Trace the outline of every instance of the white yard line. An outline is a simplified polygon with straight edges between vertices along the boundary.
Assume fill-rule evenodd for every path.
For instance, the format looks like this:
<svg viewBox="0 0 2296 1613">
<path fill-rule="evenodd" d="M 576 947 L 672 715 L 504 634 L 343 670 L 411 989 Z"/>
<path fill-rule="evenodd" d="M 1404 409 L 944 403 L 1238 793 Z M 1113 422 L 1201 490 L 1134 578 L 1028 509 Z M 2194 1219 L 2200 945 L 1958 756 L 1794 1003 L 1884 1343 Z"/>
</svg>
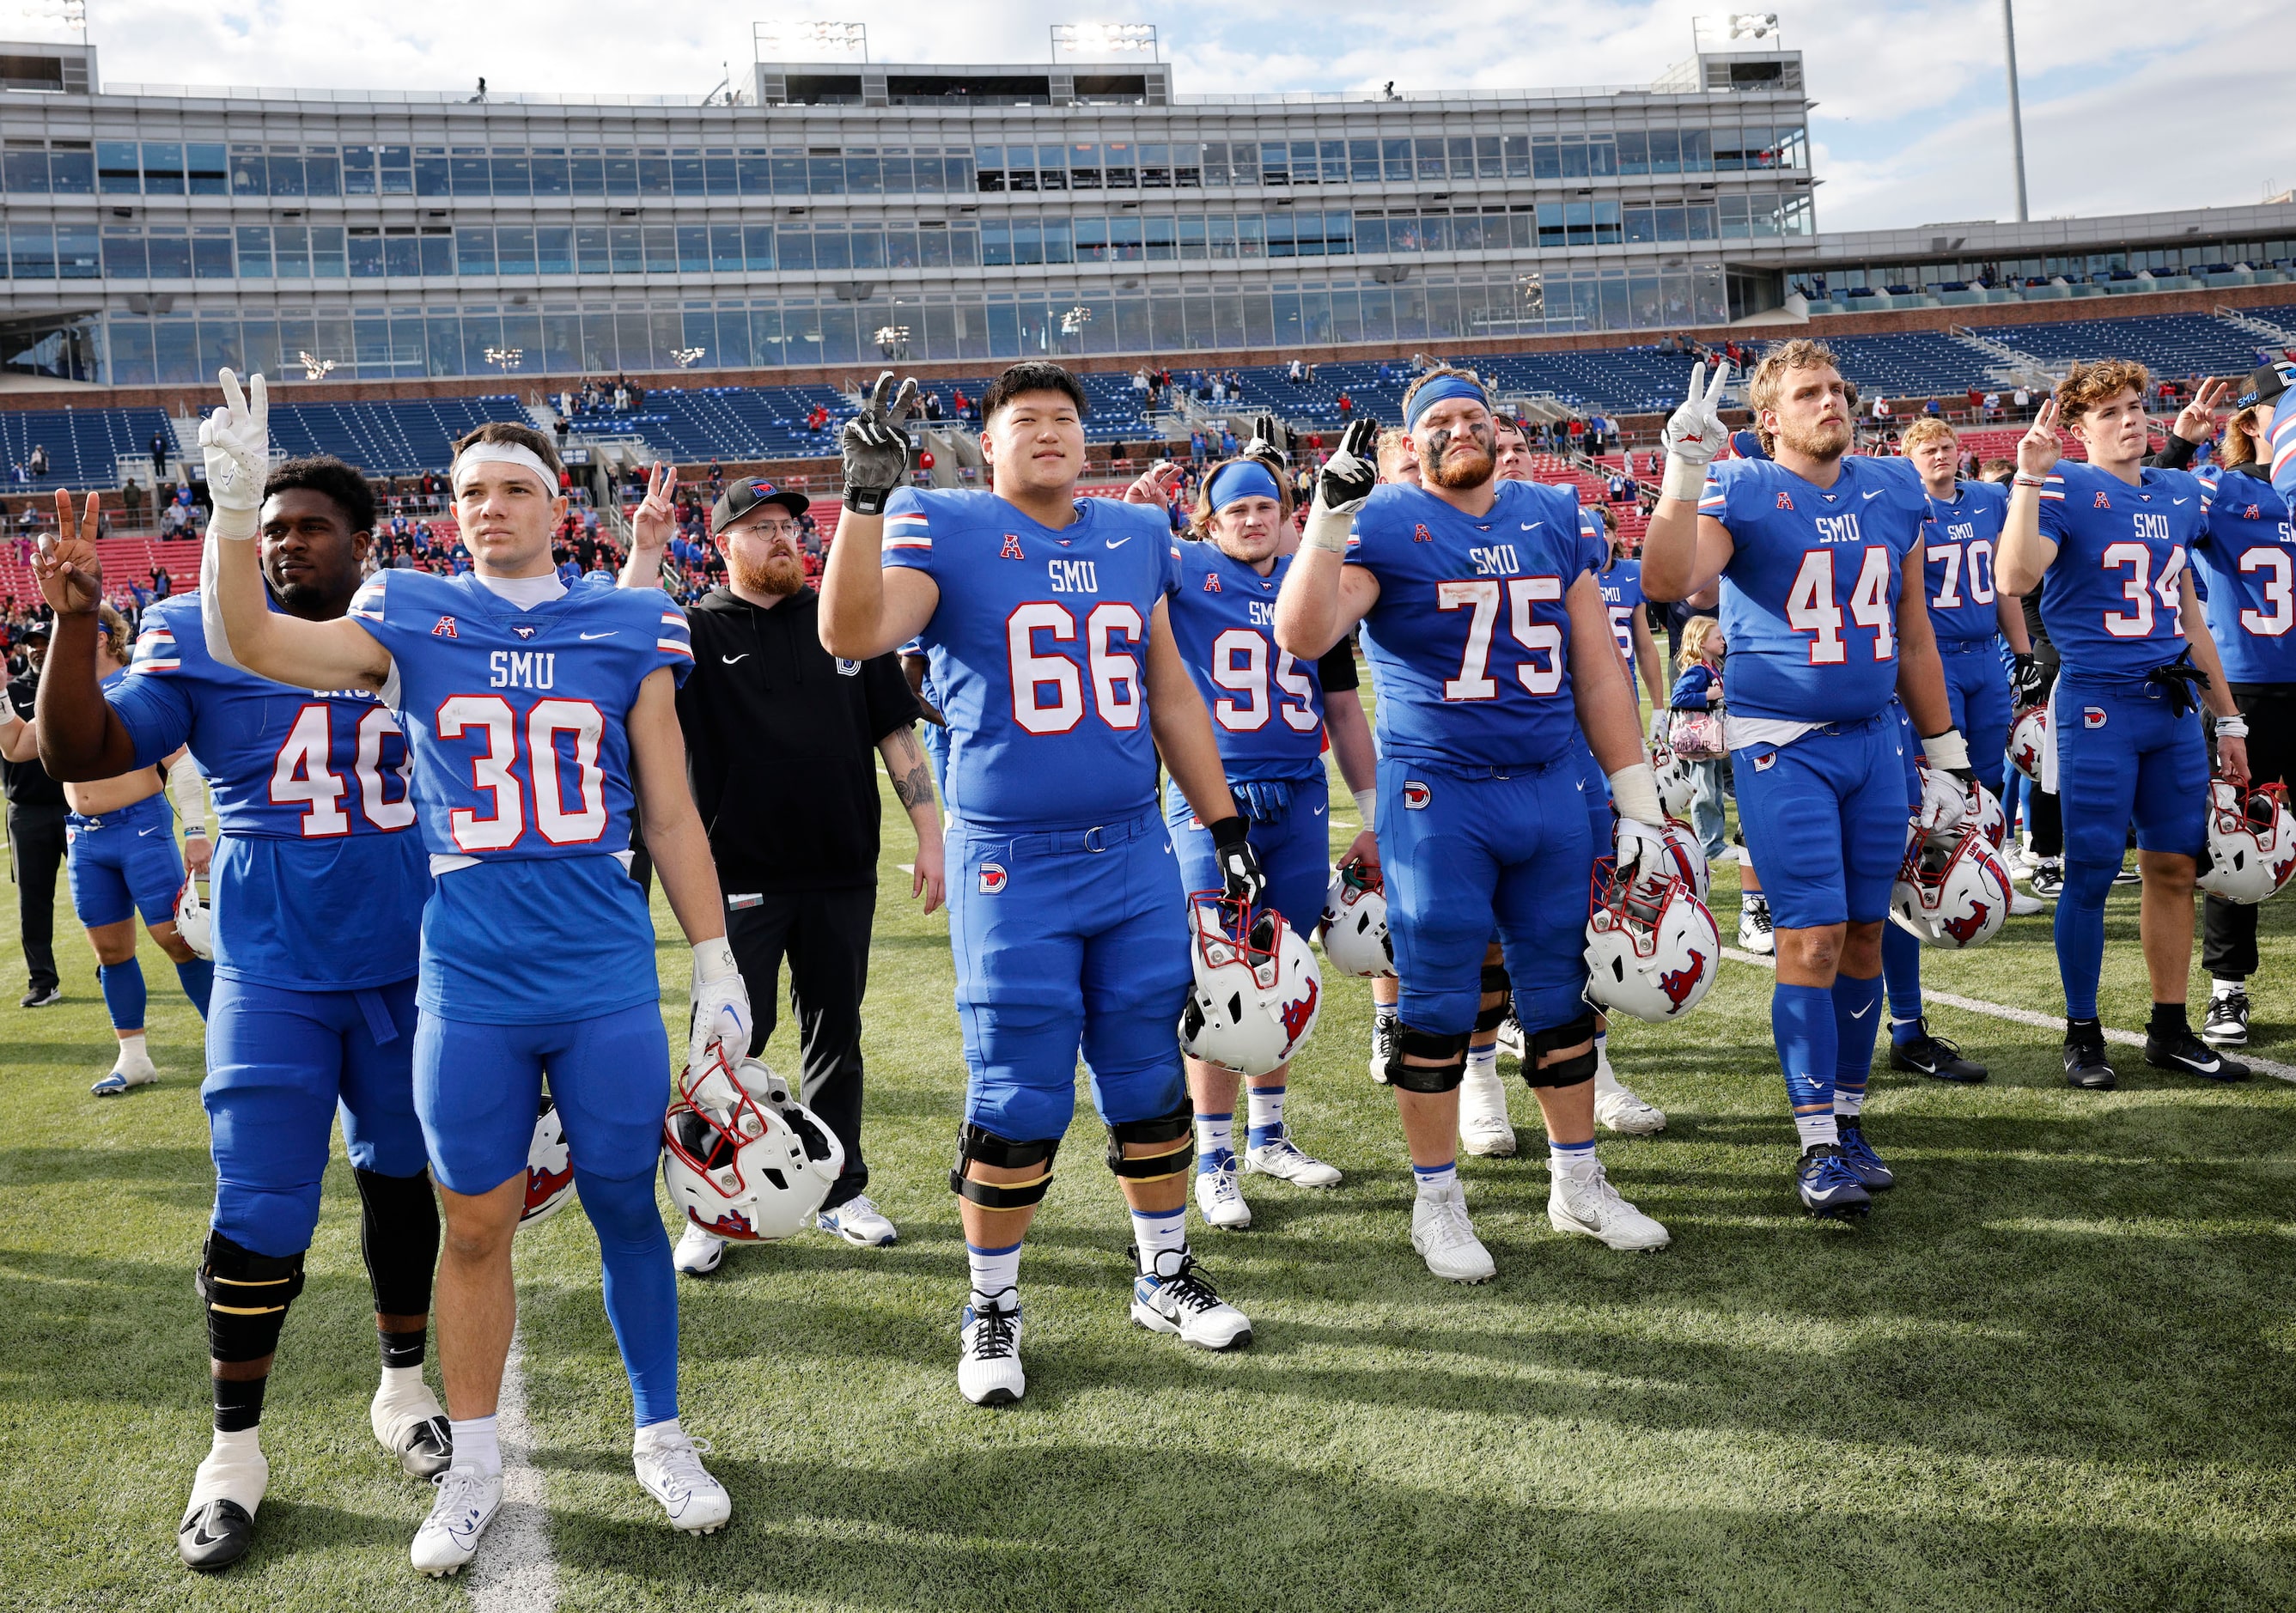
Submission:
<svg viewBox="0 0 2296 1613">
<path fill-rule="evenodd" d="M 1923 1001 L 2044 1029 L 2062 1031 L 2064 1019 L 1986 1001 L 1923 987 Z M 2235 1051 L 2231 1053 L 2253 1070 L 2286 1082 L 2296 1083 L 2296 1068 Z M 1725 946 L 1721 955 L 1728 960 L 1775 970 L 1775 959 Z M 2103 1032 L 2107 1042 L 2142 1048 L 2144 1037 L 2136 1033 L 2109 1028 Z"/>
<path fill-rule="evenodd" d="M 531 1462 L 535 1436 L 528 1417 L 522 1373 L 522 1339 L 514 1332 L 504 1372 L 498 1402 L 497 1428 L 504 1462 L 504 1496 L 500 1511 L 486 1533 L 464 1582 L 476 1613 L 553 1613 L 559 1601 L 556 1568 L 549 1541 L 544 1479 Z"/>
</svg>

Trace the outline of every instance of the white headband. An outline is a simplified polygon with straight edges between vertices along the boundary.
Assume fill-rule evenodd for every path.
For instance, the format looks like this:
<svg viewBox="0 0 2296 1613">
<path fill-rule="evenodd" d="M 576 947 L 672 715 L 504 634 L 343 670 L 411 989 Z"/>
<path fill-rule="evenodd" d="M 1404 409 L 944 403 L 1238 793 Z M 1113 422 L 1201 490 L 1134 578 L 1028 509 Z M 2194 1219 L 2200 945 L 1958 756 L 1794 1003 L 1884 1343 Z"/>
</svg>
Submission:
<svg viewBox="0 0 2296 1613">
<path fill-rule="evenodd" d="M 520 444 L 481 441 L 464 448 L 455 460 L 450 478 L 457 498 L 462 492 L 465 467 L 488 463 L 515 465 L 530 469 L 552 498 L 558 495 L 559 482 L 534 451 Z"/>
</svg>

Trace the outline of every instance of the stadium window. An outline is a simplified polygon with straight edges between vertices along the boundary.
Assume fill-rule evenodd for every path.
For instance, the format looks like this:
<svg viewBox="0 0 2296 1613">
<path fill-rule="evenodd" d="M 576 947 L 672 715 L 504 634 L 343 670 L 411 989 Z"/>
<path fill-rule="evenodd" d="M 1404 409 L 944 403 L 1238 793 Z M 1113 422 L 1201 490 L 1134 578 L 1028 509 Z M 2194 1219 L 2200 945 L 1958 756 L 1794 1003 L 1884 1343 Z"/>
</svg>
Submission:
<svg viewBox="0 0 2296 1613">
<path fill-rule="evenodd" d="M 665 148 L 639 148 L 636 156 L 639 194 L 645 196 L 668 196 L 673 193 L 668 154 Z"/>
<path fill-rule="evenodd" d="M 1566 179 L 1587 177 L 1591 175 L 1590 161 L 1587 142 L 1582 136 L 1563 137 L 1560 144 L 1562 176 Z"/>
<path fill-rule="evenodd" d="M 948 229 L 951 264 L 955 266 L 978 266 L 980 258 L 979 239 L 976 228 L 972 225 L 960 222 Z"/>
<path fill-rule="evenodd" d="M 1259 148 L 1259 181 L 1263 185 L 1288 186 L 1292 181 L 1289 162 L 1289 147 L 1284 142 L 1261 142 Z"/>
<path fill-rule="evenodd" d="M 1374 139 L 1357 138 L 1348 141 L 1349 164 L 1348 177 L 1355 183 L 1370 183 L 1379 181 L 1382 176 L 1379 142 Z"/>
<path fill-rule="evenodd" d="M 142 149 L 145 194 L 184 195 L 183 145 L 175 143 L 145 143 Z"/>
<path fill-rule="evenodd" d="M 1145 257 L 1152 261 L 1172 261 L 1177 257 L 1177 218 L 1167 215 L 1153 215 L 1144 219 L 1144 240 Z"/>
<path fill-rule="evenodd" d="M 638 194 L 638 175 L 636 153 L 632 148 L 606 148 L 603 152 L 604 194 L 616 197 L 630 197 Z"/>
<path fill-rule="evenodd" d="M 750 197 L 763 197 L 772 194 L 772 167 L 769 151 L 762 148 L 744 148 L 734 160 L 740 194 Z"/>
<path fill-rule="evenodd" d="M 922 151 L 912 157 L 916 190 L 920 194 L 942 195 L 960 187 L 951 176 L 958 173 L 964 160 L 960 157 L 939 155 Z"/>
<path fill-rule="evenodd" d="M 1623 241 L 1628 243 L 1646 243 L 1656 241 L 1654 210 L 1647 206 L 1630 206 L 1623 209 Z"/>
<path fill-rule="evenodd" d="M 491 155 L 488 165 L 491 176 L 492 194 L 497 197 L 526 198 L 533 193 L 530 164 L 526 155 L 514 150 L 506 153 L 498 150 Z"/>
<path fill-rule="evenodd" d="M 1680 242 L 1687 239 L 1684 209 L 1679 206 L 1661 206 L 1653 209 L 1656 239 L 1660 242 Z"/>
<path fill-rule="evenodd" d="M 1782 199 L 1781 216 L 1781 233 L 1790 235 L 1808 235 L 1815 233 L 1814 211 L 1811 199 L 1806 196 L 1786 196 Z"/>
<path fill-rule="evenodd" d="M 1614 136 L 1618 170 L 1620 175 L 1630 176 L 1646 175 L 1650 170 L 1647 133 L 1639 131 L 1621 131 Z"/>
<path fill-rule="evenodd" d="M 1806 132 L 1801 127 L 1789 127 L 1775 129 L 1772 134 L 1776 155 L 1775 166 L 1795 169 L 1806 168 L 1808 165 Z"/>
<path fill-rule="evenodd" d="M 1559 179 L 1562 175 L 1559 144 L 1554 136 L 1534 137 L 1531 146 L 1532 176 L 1538 179 Z"/>
<path fill-rule="evenodd" d="M 1353 217 L 1354 249 L 1364 253 L 1383 253 L 1389 250 L 1389 219 L 1384 213 L 1357 211 Z"/>
<path fill-rule="evenodd" d="M 313 226 L 309 233 L 311 275 L 315 280 L 347 278 L 346 232 L 341 227 Z"/>
<path fill-rule="evenodd" d="M 155 226 L 148 231 L 149 267 L 152 279 L 189 280 L 192 276 L 188 232 L 180 226 Z"/>
<path fill-rule="evenodd" d="M 919 267 L 938 268 L 948 266 L 951 261 L 952 233 L 944 224 L 925 220 L 919 224 L 916 233 Z M 1080 231 L 1084 221 L 1078 221 Z"/>
<path fill-rule="evenodd" d="M 1416 176 L 1423 179 L 1446 177 L 1447 173 L 1444 141 L 1439 138 L 1423 136 L 1416 140 Z"/>
<path fill-rule="evenodd" d="M 496 230 L 496 273 L 503 275 L 532 276 L 536 272 L 534 231 L 530 225 L 501 225 Z"/>
<path fill-rule="evenodd" d="M 307 279 L 310 274 L 308 232 L 305 226 L 283 225 L 273 227 L 273 274 L 277 279 Z"/>
<path fill-rule="evenodd" d="M 1710 173 L 1713 168 L 1710 131 L 1702 128 L 1686 128 L 1679 131 L 1681 171 L 1685 173 Z"/>
<path fill-rule="evenodd" d="M 1648 136 L 1650 151 L 1650 173 L 1660 175 L 1670 175 L 1681 172 L 1681 160 L 1679 130 L 1650 130 Z"/>
<path fill-rule="evenodd" d="M 1505 176 L 1500 138 L 1496 136 L 1476 136 L 1473 141 L 1475 158 L 1475 173 L 1479 178 L 1496 178 Z"/>
<path fill-rule="evenodd" d="M 306 194 L 314 197 L 335 197 L 339 192 L 339 159 L 334 147 L 311 147 L 305 150 L 304 163 Z"/>
<path fill-rule="evenodd" d="M 1538 244 L 1543 247 L 1565 245 L 1567 242 L 1564 203 L 1543 201 L 1537 204 L 1537 216 L 1538 223 Z"/>
<path fill-rule="evenodd" d="M 1201 144 L 1192 141 L 1171 144 L 1170 149 L 1172 183 L 1175 188 L 1198 189 L 1201 187 Z"/>
<path fill-rule="evenodd" d="M 227 196 L 230 192 L 230 174 L 226 146 L 219 143 L 194 143 L 186 147 L 189 194 L 199 196 Z"/>
<path fill-rule="evenodd" d="M 64 279 L 94 279 L 101 275 L 101 249 L 97 225 L 93 223 L 78 224 L 63 223 L 56 225 L 54 250 L 58 277 Z"/>
<path fill-rule="evenodd" d="M 1164 143 L 1143 144 L 1140 150 L 1140 183 L 1143 189 L 1169 189 L 1172 184 L 1172 176 L 1169 145 Z"/>
<path fill-rule="evenodd" d="M 420 239 L 415 226 L 388 226 L 383 234 L 385 274 L 390 277 L 409 278 L 419 275 L 421 268 Z"/>
<path fill-rule="evenodd" d="M 570 177 L 567 160 L 562 150 L 546 148 L 534 148 L 530 153 L 529 160 L 533 196 L 564 196 L 570 194 Z"/>
<path fill-rule="evenodd" d="M 771 272 L 775 268 L 775 233 L 771 225 L 744 225 L 742 231 L 747 268 L 752 272 Z"/>
<path fill-rule="evenodd" d="M 1474 138 L 1464 137 L 1451 137 L 1447 142 L 1449 176 L 1463 180 L 1474 178 L 1476 172 Z"/>
<path fill-rule="evenodd" d="M 271 232 L 268 226 L 243 226 L 237 227 L 237 257 L 240 277 L 270 277 L 272 274 Z"/>
<path fill-rule="evenodd" d="M 56 141 L 53 145 L 48 159 L 51 192 L 56 194 L 92 194 L 94 188 L 94 160 L 91 148 L 87 142 Z"/>
<path fill-rule="evenodd" d="M 96 143 L 99 190 L 105 194 L 136 194 L 141 192 L 141 175 L 137 147 L 133 142 L 108 141 Z"/>
<path fill-rule="evenodd" d="M 711 268 L 709 226 L 701 225 L 680 225 L 675 226 L 675 269 L 680 273 L 707 273 Z M 654 257 L 650 233 L 648 256 L 651 260 Z M 506 264 L 504 272 L 510 272 Z"/>
<path fill-rule="evenodd" d="M 418 273 L 424 276 L 444 278 L 453 275 L 455 253 L 454 233 L 449 225 L 422 226 L 418 236 L 419 250 Z M 545 230 L 537 233 L 545 235 L 554 233 L 562 236 L 566 232 Z"/>
<path fill-rule="evenodd" d="M 414 147 L 412 161 L 414 193 L 426 197 L 442 197 L 454 193 L 447 154 L 445 148 L 438 147 Z M 390 193 L 386 154 L 385 192 Z"/>
<path fill-rule="evenodd" d="M 1723 239 L 1747 239 L 1750 233 L 1748 217 L 1748 198 L 1743 195 L 1726 195 L 1718 199 L 1718 209 L 1720 234 Z"/>
<path fill-rule="evenodd" d="M 1229 145 L 1226 143 L 1213 142 L 1201 144 L 1200 167 L 1202 184 L 1206 186 L 1228 186 L 1232 182 Z"/>
<path fill-rule="evenodd" d="M 1202 215 L 1180 215 L 1177 220 L 1176 247 L 1178 258 L 1183 260 L 1201 260 L 1207 258 L 1207 239 L 1205 220 Z M 1083 260 L 1080 251 L 1079 261 Z"/>
<path fill-rule="evenodd" d="M 1043 145 L 1037 148 L 1037 165 L 1038 189 L 1045 191 L 1064 191 L 1067 187 L 1067 175 L 1066 149 L 1064 145 Z"/>
<path fill-rule="evenodd" d="M 1135 189 L 1138 184 L 1138 148 L 1128 142 L 1103 143 L 1103 180 L 1108 189 Z"/>
<path fill-rule="evenodd" d="M 1685 209 L 1687 238 L 1693 241 L 1710 241 L 1718 238 L 1715 208 L 1709 204 L 1691 204 Z"/>
<path fill-rule="evenodd" d="M 817 225 L 813 231 L 814 266 L 818 270 L 841 270 L 851 267 L 849 237 L 842 225 Z"/>
<path fill-rule="evenodd" d="M 569 177 L 571 194 L 583 197 L 603 197 L 606 192 L 604 160 L 596 149 L 577 148 L 570 151 L 568 160 Z"/>
<path fill-rule="evenodd" d="M 1592 176 L 1610 177 L 1617 176 L 1618 168 L 1615 142 L 1611 135 L 1591 135 L 1588 140 L 1589 166 Z"/>
<path fill-rule="evenodd" d="M 642 225 L 643 270 L 648 274 L 669 274 L 677 272 L 679 266 L 677 226 L 660 225 Z"/>
<path fill-rule="evenodd" d="M 141 279 L 148 276 L 148 262 L 142 232 L 134 226 L 106 226 L 102 244 L 103 273 L 106 278 Z"/>
<path fill-rule="evenodd" d="M 882 171 L 883 191 L 886 194 L 903 195 L 914 193 L 915 186 L 912 158 L 905 148 L 888 148 L 881 152 L 880 160 Z"/>
<path fill-rule="evenodd" d="M 845 193 L 845 168 L 843 157 L 833 148 L 809 148 L 808 160 L 808 192 L 814 195 L 836 195 Z"/>
<path fill-rule="evenodd" d="M 268 176 L 268 193 L 273 196 L 299 197 L 305 194 L 304 160 L 294 148 L 275 148 L 267 160 Z"/>
<path fill-rule="evenodd" d="M 491 178 L 487 150 L 483 147 L 452 147 L 450 168 L 453 193 L 458 196 L 484 197 L 492 195 Z"/>
<path fill-rule="evenodd" d="M 984 219 L 981 224 L 981 250 L 984 265 L 990 266 L 1010 266 L 1013 263 L 1013 232 L 1010 221 L 996 219 Z"/>
<path fill-rule="evenodd" d="M 1389 183 L 1406 182 L 1413 178 L 1411 142 L 1405 138 L 1386 138 L 1380 142 L 1384 180 Z"/>
<path fill-rule="evenodd" d="M 413 193 L 414 174 L 412 148 L 402 145 L 383 145 L 378 154 L 378 170 L 381 193 L 387 195 Z"/>
<path fill-rule="evenodd" d="M 815 266 L 812 233 L 806 226 L 783 225 L 776 233 L 775 242 L 782 271 L 810 270 Z"/>
<path fill-rule="evenodd" d="M 1067 163 L 1070 189 L 1078 191 L 1099 190 L 1103 183 L 1100 147 L 1097 143 L 1079 143 L 1068 147 Z"/>
<path fill-rule="evenodd" d="M 575 240 L 576 272 L 582 274 L 602 274 L 611 269 L 608 241 L 609 232 L 605 226 L 576 226 L 574 232 Z"/>
<path fill-rule="evenodd" d="M 465 226 L 456 227 L 455 234 L 457 271 L 463 275 L 490 275 L 496 273 L 494 231 L 490 226 Z M 358 234 L 373 233 L 354 231 L 354 274 L 360 273 L 356 265 Z"/>
<path fill-rule="evenodd" d="M 0 176 L 4 176 L 4 186 L 8 192 L 20 194 L 46 194 L 49 191 L 48 153 L 44 140 L 10 140 L 5 143 L 4 155 L 0 155 Z"/>
<path fill-rule="evenodd" d="M 699 197 L 707 194 L 706 174 L 699 148 L 677 148 L 669 152 L 670 192 L 680 197 Z"/>
<path fill-rule="evenodd" d="M 1144 220 L 1135 214 L 1119 216 L 1109 219 L 1109 256 L 1115 261 L 1139 261 L 1144 255 Z M 984 238 L 984 255 L 987 244 Z"/>
<path fill-rule="evenodd" d="M 358 278 L 381 277 L 384 270 L 381 231 L 376 227 L 355 227 L 348 230 L 348 259 L 350 276 Z M 491 232 L 488 231 L 489 262 L 491 261 Z"/>
<path fill-rule="evenodd" d="M 882 227 L 873 223 L 855 223 L 848 232 L 851 267 L 878 269 L 886 266 L 886 242 Z"/>
<path fill-rule="evenodd" d="M 716 225 L 709 226 L 709 268 L 714 272 L 740 272 L 745 267 L 742 227 L 737 225 Z"/>
<path fill-rule="evenodd" d="M 890 223 L 885 229 L 885 264 L 888 268 L 908 269 L 920 266 L 921 258 L 917 230 L 914 225 L 903 223 Z"/>
<path fill-rule="evenodd" d="M 1309 140 L 1289 142 L 1289 170 L 1294 185 L 1319 184 L 1321 176 L 1317 155 L 1317 143 Z"/>
<path fill-rule="evenodd" d="M 198 279 L 229 279 L 234 277 L 233 229 L 229 226 L 200 226 L 193 229 L 191 240 L 193 276 Z"/>
</svg>

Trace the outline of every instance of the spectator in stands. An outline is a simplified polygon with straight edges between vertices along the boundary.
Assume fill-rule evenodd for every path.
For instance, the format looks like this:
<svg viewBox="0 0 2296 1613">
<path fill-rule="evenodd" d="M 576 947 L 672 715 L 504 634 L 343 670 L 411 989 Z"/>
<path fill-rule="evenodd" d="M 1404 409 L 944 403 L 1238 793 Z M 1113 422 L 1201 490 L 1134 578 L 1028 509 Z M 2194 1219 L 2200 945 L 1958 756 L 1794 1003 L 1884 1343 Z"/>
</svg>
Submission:
<svg viewBox="0 0 2296 1613">
<path fill-rule="evenodd" d="M 1890 404 L 1885 396 L 1877 393 L 1873 401 L 1870 411 L 1872 419 L 1878 424 L 1888 422 L 1891 415 Z"/>
<path fill-rule="evenodd" d="M 1983 406 L 1984 394 L 1981 386 L 1972 384 L 1966 389 L 1965 395 L 1968 407 L 1972 416 L 1976 417 L 1981 411 Z"/>
<path fill-rule="evenodd" d="M 2030 393 L 2026 386 L 2020 384 L 2016 389 L 2013 395 L 2013 404 L 2019 418 L 2022 418 L 2030 409 Z"/>
<path fill-rule="evenodd" d="M 1343 423 L 1351 419 L 1354 405 L 1352 398 L 1347 390 L 1342 389 L 1337 399 L 1337 409 Z"/>
<path fill-rule="evenodd" d="M 1983 417 L 1988 422 L 1997 422 L 2002 417 L 2001 400 L 1998 392 L 1990 390 L 1983 394 L 1982 402 Z"/>
<path fill-rule="evenodd" d="M 45 446 L 36 444 L 31 450 L 29 467 L 30 474 L 35 479 L 44 478 L 48 474 L 49 460 Z"/>
<path fill-rule="evenodd" d="M 1925 417 L 1934 419 L 1942 417 L 1942 411 L 1938 398 L 1932 397 L 1925 401 L 1923 413 Z"/>
<path fill-rule="evenodd" d="M 1192 430 L 1190 438 L 1190 463 L 1193 467 L 1200 468 L 1204 464 L 1206 457 L 1206 443 L 1204 431 L 1199 428 Z"/>
<path fill-rule="evenodd" d="M 4 782 L 7 833 L 12 881 L 17 885 L 20 948 L 28 970 L 28 988 L 19 1002 L 25 1008 L 45 1007 L 62 1000 L 53 946 L 54 895 L 58 872 L 67 856 L 66 809 L 62 788 L 35 760 L 0 763 L 0 782 Z M 15 717 L 32 718 L 39 672 L 50 635 L 45 623 L 29 620 L 11 635 L 21 643 L 26 669 L 0 695 Z"/>
<path fill-rule="evenodd" d="M 172 596 L 172 577 L 163 564 L 152 566 L 150 573 L 152 594 L 155 598 L 163 600 Z"/>
</svg>

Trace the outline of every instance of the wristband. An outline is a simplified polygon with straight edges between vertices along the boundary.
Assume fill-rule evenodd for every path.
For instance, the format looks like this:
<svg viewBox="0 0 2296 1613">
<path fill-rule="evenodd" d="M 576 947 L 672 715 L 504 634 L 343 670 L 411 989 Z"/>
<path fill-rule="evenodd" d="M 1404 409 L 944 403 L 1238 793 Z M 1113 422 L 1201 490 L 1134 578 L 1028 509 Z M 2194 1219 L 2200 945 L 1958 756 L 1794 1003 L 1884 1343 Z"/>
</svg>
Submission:
<svg viewBox="0 0 2296 1613">
<path fill-rule="evenodd" d="M 217 505 L 214 510 L 207 529 L 214 536 L 234 541 L 248 541 L 257 536 L 260 528 L 259 509 L 238 510 Z"/>
<path fill-rule="evenodd" d="M 2046 485 L 2046 476 L 2036 476 L 2028 474 L 2019 471 L 2013 475 L 2013 482 L 2014 486 L 2038 488 Z"/>
<path fill-rule="evenodd" d="M 1656 788 L 1654 770 L 1648 762 L 1637 762 L 1608 775 L 1612 803 L 1621 817 L 1646 825 L 1662 825 L 1667 820 Z"/>
<path fill-rule="evenodd" d="M 1249 838 L 1249 823 L 1241 815 L 1233 814 L 1226 817 L 1208 824 L 1207 828 L 1218 849 L 1224 850 L 1247 842 Z"/>
<path fill-rule="evenodd" d="M 1302 528 L 1302 540 L 1305 546 L 1324 550 L 1333 554 L 1344 556 L 1353 522 L 1353 513 L 1333 510 L 1318 503 L 1312 505 Z"/>
<path fill-rule="evenodd" d="M 2215 717 L 2213 730 L 2218 739 L 2230 738 L 2245 739 L 2249 733 L 2249 725 L 2244 716 L 2236 714 L 2232 716 Z"/>
<path fill-rule="evenodd" d="M 1351 792 L 1357 809 L 1362 827 L 1368 831 L 1374 829 L 1376 789 L 1367 789 Z"/>
<path fill-rule="evenodd" d="M 1924 738 L 1922 741 L 1924 756 L 1931 766 L 1948 772 L 1965 772 L 1970 768 L 1965 741 L 1957 730 L 1950 728 L 1937 735 Z"/>
<path fill-rule="evenodd" d="M 1702 498 L 1709 466 L 1670 453 L 1667 460 L 1661 484 L 1661 496 L 1696 504 Z"/>
</svg>

